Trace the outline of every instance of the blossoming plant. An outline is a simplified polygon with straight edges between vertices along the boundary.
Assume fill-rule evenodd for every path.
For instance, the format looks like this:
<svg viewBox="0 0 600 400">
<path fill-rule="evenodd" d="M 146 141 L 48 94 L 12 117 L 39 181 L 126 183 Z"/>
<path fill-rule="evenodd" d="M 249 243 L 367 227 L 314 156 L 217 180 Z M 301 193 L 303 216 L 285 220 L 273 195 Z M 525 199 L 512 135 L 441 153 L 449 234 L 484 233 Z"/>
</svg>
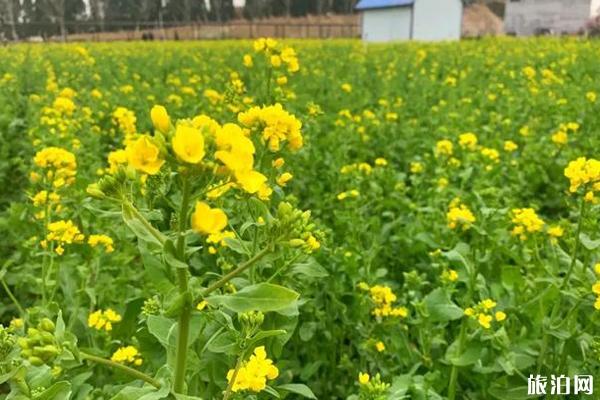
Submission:
<svg viewBox="0 0 600 400">
<path fill-rule="evenodd" d="M 266 356 L 265 341 L 283 344 L 291 332 L 282 327 L 281 318 L 289 325 L 297 313 L 298 293 L 275 283 L 291 264 L 319 248 L 321 234 L 310 221 L 310 213 L 298 210 L 284 200 L 283 188 L 289 179 L 281 172 L 284 162 L 279 153 L 287 149 L 294 151 L 302 146 L 300 122 L 280 107 L 256 107 L 237 116 L 242 126 L 233 123 L 220 124 L 205 115 L 172 123 L 165 108 L 156 105 L 150 113 L 155 129 L 154 135 L 136 135 L 125 147 L 126 161 L 116 170 L 88 188 L 90 195 L 120 206 L 123 220 L 138 239 L 142 260 L 161 260 L 159 269 L 148 269 L 149 279 L 157 283 L 157 299 L 146 317 L 147 329 L 166 349 L 166 364 L 155 377 L 145 376 L 146 382 L 159 388 L 167 388 L 176 395 L 218 396 L 221 391 L 226 399 L 239 392 L 257 393 L 266 390 L 277 396 L 278 389 L 267 385 L 278 377 L 278 370 Z M 229 355 L 237 358 L 228 373 L 214 379 L 208 372 L 204 363 L 211 363 L 209 354 L 222 354 L 223 359 L 211 361 L 215 368 L 227 365 Z M 136 349 L 125 347 L 114 360 L 137 366 L 143 365 Z M 283 392 L 295 391 L 311 395 L 307 387 L 283 384 L 278 387 Z M 101 362 L 94 356 L 84 356 L 91 360 Z M 227 378 L 225 388 L 219 386 Z"/>
<path fill-rule="evenodd" d="M 55 146 L 39 151 L 34 160 L 39 171 L 31 178 L 37 191 L 32 196 L 37 220 L 42 220 L 44 230 L 40 245 L 50 257 L 42 272 L 43 299 L 58 317 L 51 321 L 46 310 L 21 310 L 26 319 L 15 319 L 9 328 L 2 328 L 3 361 L 0 382 L 10 381 L 13 395 L 39 399 L 69 398 L 78 369 L 85 362 L 122 382 L 131 377 L 135 382 L 116 393 L 114 399 L 167 398 L 189 399 L 283 397 L 291 393 L 315 399 L 309 387 L 291 382 L 292 375 L 281 376 L 271 357 L 280 356 L 296 325 L 300 294 L 291 288 L 300 286 L 285 274 L 320 248 L 323 235 L 311 221 L 310 212 L 297 209 L 294 198 L 287 198 L 283 190 L 293 177 L 286 167 L 285 157 L 304 146 L 300 121 L 279 104 L 252 107 L 238 114 L 235 122 L 220 123 L 206 115 L 173 121 L 164 106 L 156 105 L 150 111 L 154 134 L 138 134 L 133 115 L 121 106 L 113 115 L 124 135 L 123 148 L 112 150 L 100 180 L 86 188 L 98 219 L 120 216 L 139 252 L 135 264 L 144 266 L 141 283 L 153 295 L 133 308 L 128 303 L 123 316 L 107 305 L 90 303 L 85 341 L 68 331 L 74 323 L 65 324 L 58 304 L 51 303 L 60 287 L 53 260 L 74 244 L 84 244 L 117 253 L 120 245 L 107 235 L 94 234 L 87 236 L 76 221 L 59 219 L 61 189 L 75 181 L 76 155 Z M 276 50 L 265 43 L 260 51 L 278 55 L 293 73 L 298 68 L 294 50 Z M 129 338 L 117 340 L 112 336 L 132 325 L 137 327 Z M 100 265 L 92 274 L 103 274 Z M 45 383 L 34 386 L 42 376 Z"/>
</svg>

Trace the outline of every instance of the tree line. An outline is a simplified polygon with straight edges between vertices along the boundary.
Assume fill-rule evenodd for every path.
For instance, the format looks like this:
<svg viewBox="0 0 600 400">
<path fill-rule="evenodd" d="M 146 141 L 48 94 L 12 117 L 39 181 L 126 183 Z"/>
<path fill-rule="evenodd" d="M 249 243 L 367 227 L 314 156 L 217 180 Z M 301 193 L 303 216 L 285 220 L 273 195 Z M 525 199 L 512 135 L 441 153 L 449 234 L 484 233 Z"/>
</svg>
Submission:
<svg viewBox="0 0 600 400">
<path fill-rule="evenodd" d="M 244 18 L 250 20 L 281 16 L 298 17 L 309 15 L 321 15 L 329 13 L 352 13 L 357 0 L 246 0 L 244 6 L 239 8 L 234 7 L 233 0 L 0 0 L 0 38 L 7 40 L 16 40 L 31 37 L 46 37 L 60 35 L 64 37 L 69 33 L 131 29 L 177 23 L 191 23 L 226 22 L 235 18 Z"/>
</svg>

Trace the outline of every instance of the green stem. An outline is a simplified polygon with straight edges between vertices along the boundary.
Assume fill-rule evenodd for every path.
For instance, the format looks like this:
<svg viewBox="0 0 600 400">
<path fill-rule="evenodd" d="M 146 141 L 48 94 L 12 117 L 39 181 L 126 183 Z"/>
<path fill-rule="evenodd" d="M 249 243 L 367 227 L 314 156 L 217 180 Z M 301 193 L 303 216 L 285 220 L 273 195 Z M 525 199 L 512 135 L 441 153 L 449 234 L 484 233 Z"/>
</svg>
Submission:
<svg viewBox="0 0 600 400">
<path fill-rule="evenodd" d="M 579 218 L 577 227 L 576 232 L 575 242 L 571 258 L 571 262 L 567 273 L 560 287 L 561 291 L 565 287 L 566 287 L 569 281 L 575 267 L 579 250 L 580 244 L 580 236 L 582 229 L 584 217 L 586 209 L 585 205 L 586 205 L 585 197 L 582 196 L 580 201 L 579 214 Z"/>
<path fill-rule="evenodd" d="M 272 86 L 272 78 L 273 68 L 269 63 L 268 67 L 267 76 L 267 83 L 266 81 L 267 89 L 267 105 L 270 105 L 272 102 L 271 88 Z"/>
<path fill-rule="evenodd" d="M 293 263 L 300 257 L 301 253 L 299 253 L 293 257 L 275 272 L 272 276 L 268 278 L 266 282 L 268 283 L 272 281 L 276 277 L 286 270 Z"/>
<path fill-rule="evenodd" d="M 232 377 L 228 385 L 224 394 L 223 400 L 228 400 L 231 395 L 233 386 L 234 385 L 236 380 L 243 361 L 244 351 L 242 351 L 242 353 L 238 358 Z"/>
<path fill-rule="evenodd" d="M 46 284 L 47 264 L 48 254 L 45 248 L 44 254 L 42 262 L 42 296 L 43 304 L 46 305 L 47 301 Z M 48 202 L 46 202 L 44 217 L 44 240 L 46 239 L 48 231 L 48 226 L 50 217 L 49 214 L 50 210 Z"/>
<path fill-rule="evenodd" d="M 186 303 L 182 308 L 178 323 L 178 334 L 176 354 L 176 362 L 173 389 L 174 392 L 180 394 L 184 394 L 186 368 L 190 323 L 192 308 L 187 300 Z M 188 285 L 187 270 L 179 269 L 178 274 L 180 293 L 186 293 L 188 290 Z"/>
<path fill-rule="evenodd" d="M 183 177 L 182 192 L 182 202 L 180 211 L 179 215 L 178 226 L 178 230 L 177 251 L 181 261 L 185 261 L 185 233 L 189 203 L 190 198 L 189 187 L 189 181 L 187 177 Z"/>
<path fill-rule="evenodd" d="M 110 360 L 82 352 L 79 352 L 82 358 L 99 364 L 107 366 L 125 373 L 137 379 L 143 380 L 158 389 L 161 388 L 161 384 L 153 378 L 141 372 L 122 364 L 117 363 Z"/>
<path fill-rule="evenodd" d="M 7 294 L 18 310 L 21 316 L 23 317 L 27 314 L 26 313 L 24 309 L 16 298 L 11 291 L 4 280 L 5 279 L 0 279 L 0 282 L 2 285 Z"/>
<path fill-rule="evenodd" d="M 448 400 L 454 400 L 456 396 L 456 389 L 458 378 L 458 367 L 455 365 L 453 365 L 451 371 L 448 390 Z M 460 332 L 458 350 L 458 354 L 462 354 L 465 339 L 466 335 L 466 324 L 463 318 Z"/>
<path fill-rule="evenodd" d="M 579 238 L 582 230 L 586 207 L 585 197 L 582 196 L 580 201 L 579 210 L 579 214 L 574 244 L 569 268 L 559 288 L 559 297 L 557 301 L 555 302 L 550 315 L 548 326 L 553 328 L 554 321 L 558 315 L 562 304 L 562 296 L 561 298 L 560 293 L 568 284 L 577 261 L 577 257 L 579 252 L 580 242 Z M 545 360 L 548 343 L 548 333 L 544 331 L 542 340 L 542 344 L 538 360 L 537 374 L 541 372 Z"/>
<path fill-rule="evenodd" d="M 222 287 L 232 279 L 245 271 L 252 266 L 267 254 L 272 251 L 271 245 L 264 248 L 254 256 L 250 259 L 244 263 L 239 265 L 236 269 L 230 272 L 224 276 L 219 280 L 207 288 L 202 292 L 202 296 L 205 297 L 214 291 Z"/>
<path fill-rule="evenodd" d="M 126 200 L 123 200 L 123 207 L 127 209 L 140 223 L 144 225 L 144 226 L 152 235 L 154 237 L 160 242 L 158 243 L 165 244 L 166 239 L 162 233 L 152 226 L 148 220 L 135 208 L 133 204 Z"/>
<path fill-rule="evenodd" d="M 173 389 L 175 393 L 185 394 L 185 383 L 190 322 L 192 309 L 190 301 L 186 300 L 182 308 L 178 323 L 178 335 L 176 353 L 176 362 Z M 183 176 L 182 191 L 182 200 L 178 224 L 177 254 L 180 261 L 186 263 L 185 248 L 185 233 L 189 203 L 189 182 L 186 176 Z M 188 269 L 178 268 L 177 272 L 179 291 L 181 295 L 185 295 L 189 290 Z"/>
</svg>

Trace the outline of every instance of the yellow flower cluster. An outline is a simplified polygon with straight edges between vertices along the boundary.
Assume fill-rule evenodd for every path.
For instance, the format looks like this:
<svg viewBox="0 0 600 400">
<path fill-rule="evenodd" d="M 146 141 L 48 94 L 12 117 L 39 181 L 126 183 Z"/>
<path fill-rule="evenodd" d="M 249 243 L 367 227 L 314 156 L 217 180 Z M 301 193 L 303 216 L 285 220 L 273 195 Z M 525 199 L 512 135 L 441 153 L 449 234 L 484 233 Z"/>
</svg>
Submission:
<svg viewBox="0 0 600 400">
<path fill-rule="evenodd" d="M 366 175 L 370 175 L 372 173 L 373 169 L 373 168 L 370 164 L 365 162 L 360 162 L 362 163 L 357 163 L 345 165 L 340 169 L 340 173 L 344 174 L 348 174 L 357 171 Z"/>
<path fill-rule="evenodd" d="M 51 211 L 60 212 L 62 209 L 62 205 L 58 203 L 60 203 L 60 195 L 55 192 L 49 192 L 45 190 L 41 190 L 31 197 L 32 202 L 35 207 L 42 207 L 43 209 L 35 213 L 34 215 L 36 219 L 42 219 L 46 217 L 46 210 Z"/>
<path fill-rule="evenodd" d="M 93 234 L 88 237 L 88 243 L 91 247 L 95 247 L 99 245 L 102 245 L 107 253 L 113 252 L 114 250 L 113 243 L 113 239 L 110 237 L 106 235 L 102 234 Z"/>
<path fill-rule="evenodd" d="M 272 189 L 268 186 L 266 176 L 254 169 L 254 158 L 255 148 L 253 142 L 246 136 L 244 132 L 238 125 L 231 123 L 227 123 L 220 128 L 217 132 L 215 140 L 217 150 L 214 157 L 221 162 L 232 174 L 235 178 L 240 188 L 248 193 L 252 194 L 257 193 L 260 199 L 268 199 L 272 193 Z"/>
<path fill-rule="evenodd" d="M 214 198 L 218 197 L 235 185 L 247 193 L 256 194 L 261 200 L 269 199 L 273 190 L 268 184 L 266 176 L 254 169 L 254 155 L 256 151 L 254 144 L 248 136 L 252 131 L 259 131 L 263 139 L 272 151 L 279 150 L 282 142 L 287 141 L 289 148 L 296 150 L 302 146 L 301 123 L 292 115 L 283 110 L 280 104 L 262 108 L 256 107 L 238 115 L 239 121 L 250 129 L 243 129 L 235 123 L 228 123 L 222 126 L 212 119 L 204 115 L 197 116 L 191 122 L 181 121 L 176 127 L 171 142 L 173 151 L 180 161 L 189 164 L 200 164 L 206 155 L 205 144 L 215 144 L 214 158 L 224 166 L 215 168 L 215 173 L 228 174 L 234 178 L 235 182 L 224 182 L 211 191 L 209 197 Z M 117 150 L 109 155 L 109 172 L 114 173 L 125 160 L 134 169 L 148 175 L 154 175 L 158 173 L 165 162 L 164 149 L 157 139 L 147 135 L 143 135 L 129 142 L 125 150 Z M 150 113 L 156 129 L 161 131 L 169 131 L 171 127 L 170 118 L 163 106 L 155 106 Z M 276 183 L 280 186 L 285 186 L 293 177 L 291 173 L 285 172 L 277 176 Z M 285 160 L 280 158 L 272 163 L 275 168 L 281 168 Z"/>
<path fill-rule="evenodd" d="M 452 269 L 446 269 L 442 272 L 441 277 L 442 281 L 450 282 L 454 282 L 458 280 L 458 272 Z"/>
<path fill-rule="evenodd" d="M 137 119 L 135 113 L 131 110 L 124 107 L 117 107 L 112 115 L 113 119 L 116 124 L 120 129 L 125 136 L 125 145 L 129 142 L 137 132 L 136 123 Z"/>
<path fill-rule="evenodd" d="M 446 215 L 447 220 L 447 224 L 450 229 L 455 229 L 460 228 L 464 231 L 468 230 L 471 226 L 476 220 L 475 216 L 471 211 L 466 205 L 461 203 L 459 198 L 453 200 L 450 204 L 449 208 Z"/>
<path fill-rule="evenodd" d="M 52 106 L 55 111 L 59 114 L 68 116 L 72 115 L 76 108 L 75 103 L 68 97 L 58 96 L 54 101 Z"/>
<path fill-rule="evenodd" d="M 143 360 L 140 355 L 138 349 L 133 346 L 124 346 L 126 347 L 121 347 L 116 350 L 111 357 L 111 361 L 123 364 L 128 363 L 132 364 L 136 366 L 140 366 L 143 364 Z"/>
<path fill-rule="evenodd" d="M 266 388 L 267 380 L 272 380 L 278 378 L 279 371 L 271 359 L 268 359 L 264 346 L 256 347 L 249 360 L 243 363 L 236 373 L 233 369 L 229 370 L 227 374 L 228 384 L 233 380 L 232 389 L 233 392 L 238 392 L 248 390 L 252 392 L 258 393 Z"/>
<path fill-rule="evenodd" d="M 508 140 L 504 142 L 504 150 L 507 152 L 513 152 L 517 150 L 518 148 L 518 144 L 511 140 Z"/>
<path fill-rule="evenodd" d="M 235 238 L 236 236 L 234 232 L 230 231 L 223 231 L 215 233 L 209 234 L 206 240 L 207 243 L 221 246 L 222 248 L 227 246 L 225 239 L 230 238 Z M 217 250 L 214 246 L 210 246 L 208 250 L 210 254 L 216 254 Z"/>
<path fill-rule="evenodd" d="M 423 172 L 424 171 L 424 167 L 422 163 L 420 162 L 411 162 L 410 165 L 410 172 L 414 174 L 418 174 Z"/>
<path fill-rule="evenodd" d="M 495 149 L 490 148 L 486 147 L 482 147 L 480 151 L 482 155 L 488 159 L 492 162 L 496 163 L 499 162 L 500 155 L 499 152 Z"/>
<path fill-rule="evenodd" d="M 564 235 L 564 229 L 561 227 L 557 225 L 553 226 L 552 226 L 547 229 L 547 233 L 549 236 L 552 243 L 554 244 L 558 242 L 558 239 Z"/>
<path fill-rule="evenodd" d="M 303 138 L 301 133 L 302 123 L 293 115 L 284 110 L 281 104 L 278 103 L 274 105 L 261 107 L 253 107 L 246 111 L 238 114 L 238 122 L 244 126 L 253 130 L 260 132 L 262 138 L 267 144 L 269 149 L 274 152 L 280 150 L 282 142 L 287 141 L 288 147 L 292 150 L 299 150 L 303 145 Z"/>
<path fill-rule="evenodd" d="M 255 52 L 264 54 L 268 59 L 272 67 L 279 68 L 284 64 L 287 66 L 287 71 L 290 73 L 294 73 L 298 71 L 300 67 L 298 59 L 295 50 L 290 47 L 285 47 L 279 50 L 279 44 L 275 39 L 269 38 L 260 38 L 255 41 L 253 45 Z M 248 67 L 252 67 L 252 58 L 248 55 L 244 55 L 244 65 Z"/>
<path fill-rule="evenodd" d="M 377 317 L 400 317 L 404 318 L 408 316 L 408 311 L 406 307 L 394 307 L 393 303 L 397 300 L 397 296 L 393 292 L 390 287 L 381 285 L 375 285 L 375 286 L 368 288 L 371 299 L 375 303 L 375 307 L 372 311 L 372 314 Z"/>
<path fill-rule="evenodd" d="M 587 190 L 592 192 L 600 190 L 600 161 L 593 159 L 587 159 L 584 157 L 580 157 L 575 160 L 570 162 L 564 171 L 564 175 L 570 180 L 570 192 L 574 193 L 582 186 Z"/>
<path fill-rule="evenodd" d="M 459 144 L 462 148 L 470 150 L 475 150 L 477 146 L 478 140 L 477 136 L 474 133 L 468 132 L 460 135 L 459 136 Z"/>
<path fill-rule="evenodd" d="M 597 310 L 600 310 L 600 280 L 598 280 L 592 287 L 592 291 L 596 296 L 596 300 L 594 304 L 594 308 Z M 594 267 L 594 271 L 597 276 L 600 276 L 600 263 L 596 263 Z"/>
<path fill-rule="evenodd" d="M 444 139 L 442 140 L 441 140 L 436 143 L 435 152 L 436 157 L 443 156 L 451 156 L 453 153 L 453 144 L 450 140 Z"/>
<path fill-rule="evenodd" d="M 492 317 L 491 312 L 497 305 L 497 303 L 491 299 L 488 298 L 479 302 L 478 304 L 472 307 L 465 309 L 464 314 L 469 317 L 477 321 L 483 328 L 487 329 L 491 329 L 491 323 L 494 319 L 498 322 L 503 322 L 506 318 L 506 314 L 502 311 L 496 311 Z"/>
<path fill-rule="evenodd" d="M 37 152 L 34 157 L 34 161 L 35 165 L 46 170 L 45 177 L 56 189 L 66 185 L 70 185 L 74 182 L 77 168 L 76 158 L 74 154 L 68 151 L 58 147 L 47 147 Z M 40 180 L 40 176 L 34 173 L 31 176 L 34 181 Z"/>
<path fill-rule="evenodd" d="M 353 189 L 348 191 L 342 192 L 340 193 L 336 196 L 338 200 L 342 201 L 348 198 L 355 198 L 359 197 L 360 193 L 357 189 Z"/>
<path fill-rule="evenodd" d="M 522 240 L 527 240 L 527 233 L 533 233 L 540 232 L 544 226 L 544 222 L 537 214 L 533 208 L 524 208 L 520 209 L 514 209 L 511 211 L 512 215 L 511 223 L 515 224 L 511 232 L 513 236 L 518 236 Z"/>
<path fill-rule="evenodd" d="M 121 315 L 109 308 L 105 310 L 98 310 L 93 312 L 89 314 L 88 319 L 88 327 L 93 328 L 97 330 L 104 330 L 108 332 L 112 330 L 113 326 L 113 323 L 119 323 L 122 319 Z"/>
<path fill-rule="evenodd" d="M 120 165 L 124 165 L 128 163 L 128 155 L 127 151 L 123 149 L 118 149 L 120 150 L 111 151 L 108 155 L 107 159 L 109 164 L 108 173 L 114 175 L 118 170 Z"/>
<path fill-rule="evenodd" d="M 64 245 L 69 244 L 82 243 L 84 240 L 84 236 L 76 225 L 70 220 L 60 220 L 48 224 L 47 229 L 48 232 L 44 240 L 42 240 L 41 244 L 43 248 L 47 248 L 48 242 L 54 242 L 58 245 L 54 250 L 57 254 L 62 255 L 64 252 Z"/>
<path fill-rule="evenodd" d="M 568 136 L 569 132 L 575 133 L 579 130 L 580 126 L 577 122 L 570 122 L 565 124 L 560 124 L 559 129 L 551 136 L 552 142 L 560 146 L 567 144 L 568 140 Z"/>
</svg>

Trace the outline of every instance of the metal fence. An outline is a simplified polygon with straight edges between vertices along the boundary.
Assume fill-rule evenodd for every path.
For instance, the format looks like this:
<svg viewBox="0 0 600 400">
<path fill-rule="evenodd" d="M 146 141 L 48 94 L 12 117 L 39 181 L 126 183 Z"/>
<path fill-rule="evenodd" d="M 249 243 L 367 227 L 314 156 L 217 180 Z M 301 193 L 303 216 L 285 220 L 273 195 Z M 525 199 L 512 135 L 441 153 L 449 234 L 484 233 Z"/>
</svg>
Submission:
<svg viewBox="0 0 600 400">
<path fill-rule="evenodd" d="M 65 36 L 61 35 L 58 24 L 36 23 L 15 26 L 17 35 L 24 41 L 92 41 L 139 40 L 198 40 L 221 39 L 239 39 L 264 37 L 287 38 L 348 38 L 359 37 L 362 29 L 358 23 L 335 23 L 326 21 L 308 22 L 293 21 L 287 22 L 233 21 L 224 23 L 208 22 L 198 22 L 186 23 L 172 22 L 168 23 L 116 21 L 90 22 L 81 21 L 65 23 Z M 5 37 L 11 37 L 10 29 L 5 26 L 3 30 Z"/>
</svg>

